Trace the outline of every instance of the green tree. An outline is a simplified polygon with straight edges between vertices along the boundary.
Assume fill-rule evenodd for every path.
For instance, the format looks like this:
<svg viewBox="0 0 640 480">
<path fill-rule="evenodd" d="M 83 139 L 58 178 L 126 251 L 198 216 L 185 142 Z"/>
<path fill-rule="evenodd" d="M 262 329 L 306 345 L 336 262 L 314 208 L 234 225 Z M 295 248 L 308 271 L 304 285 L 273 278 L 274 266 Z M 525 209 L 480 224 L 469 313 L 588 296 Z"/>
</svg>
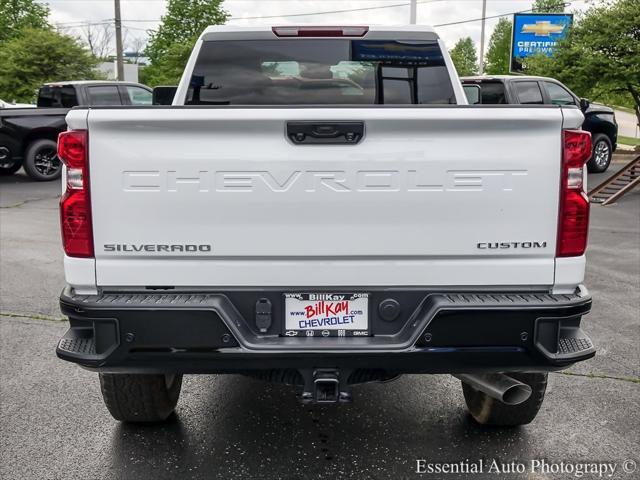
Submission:
<svg viewBox="0 0 640 480">
<path fill-rule="evenodd" d="M 38 28 L 42 29 L 50 27 L 47 20 L 49 13 L 49 6 L 38 3 L 34 0 L 0 0 L 0 44 L 5 41 L 13 37 L 22 29 L 26 27 Z"/>
<path fill-rule="evenodd" d="M 486 66 L 485 71 L 488 74 L 508 74 L 510 69 L 510 57 L 512 29 L 512 22 L 506 18 L 502 17 L 496 25 L 490 38 L 485 61 Z"/>
<path fill-rule="evenodd" d="M 145 51 L 150 60 L 151 65 L 144 69 L 143 77 L 150 85 L 167 84 L 174 84 L 178 82 L 193 46 L 197 38 L 208 25 L 224 24 L 229 16 L 227 12 L 222 9 L 222 0 L 169 0 L 166 13 L 161 19 L 161 23 L 157 31 L 150 36 L 149 42 Z"/>
<path fill-rule="evenodd" d="M 96 77 L 95 68 L 98 62 L 77 39 L 59 33 L 50 29 L 24 28 L 14 37 L 0 44 L 0 98 L 27 102 L 32 99 L 37 89 L 42 83 L 54 81 L 91 79 Z"/>
<path fill-rule="evenodd" d="M 563 13 L 565 8 L 565 0 L 535 0 L 532 8 L 533 12 L 540 13 Z"/>
<path fill-rule="evenodd" d="M 478 60 L 476 50 L 473 41 L 470 37 L 466 37 L 459 40 L 450 51 L 450 54 L 453 62 L 459 75 L 462 76 L 476 75 L 478 68 Z"/>
<path fill-rule="evenodd" d="M 168 48 L 164 56 L 155 62 L 143 68 L 140 72 L 140 82 L 153 87 L 160 85 L 177 85 L 180 79 L 193 47 L 193 42 L 175 43 Z"/>
<path fill-rule="evenodd" d="M 565 83 L 579 95 L 602 101 L 624 94 L 629 98 L 640 124 L 640 2 L 636 0 L 620 0 L 616 2 L 597 4 L 589 9 L 576 23 L 565 40 L 560 42 L 551 59 L 540 55 L 526 61 L 527 73 L 550 76 L 556 78 Z"/>
</svg>

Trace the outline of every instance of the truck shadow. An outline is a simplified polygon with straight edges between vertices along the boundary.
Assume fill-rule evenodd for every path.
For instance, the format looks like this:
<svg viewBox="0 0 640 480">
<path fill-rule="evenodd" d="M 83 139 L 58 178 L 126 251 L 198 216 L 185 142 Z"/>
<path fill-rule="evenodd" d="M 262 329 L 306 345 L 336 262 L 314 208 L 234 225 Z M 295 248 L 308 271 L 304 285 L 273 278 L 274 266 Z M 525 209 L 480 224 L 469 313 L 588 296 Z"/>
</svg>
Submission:
<svg viewBox="0 0 640 480">
<path fill-rule="evenodd" d="M 0 184 L 5 184 L 26 183 L 36 183 L 26 175 L 22 169 L 16 173 L 12 175 L 4 175 L 0 176 Z"/>
<path fill-rule="evenodd" d="M 163 426 L 116 426 L 112 436 L 112 471 L 121 472 L 124 478 L 163 478 L 172 474 L 187 478 L 208 478 L 236 476 L 240 478 L 309 478 L 331 474 L 340 478 L 349 472 L 360 472 L 362 477 L 406 478 L 415 475 L 416 459 L 459 462 L 465 459 L 475 461 L 481 458 L 477 447 L 489 445 L 495 456 L 510 460 L 526 455 L 528 437 L 526 429 L 489 429 L 478 426 L 466 413 L 459 383 L 448 376 L 415 376 L 384 384 L 376 383 L 354 387 L 354 404 L 335 407 L 305 407 L 296 402 L 294 387 L 269 384 L 239 376 L 185 377 L 184 394 L 176 415 Z"/>
</svg>

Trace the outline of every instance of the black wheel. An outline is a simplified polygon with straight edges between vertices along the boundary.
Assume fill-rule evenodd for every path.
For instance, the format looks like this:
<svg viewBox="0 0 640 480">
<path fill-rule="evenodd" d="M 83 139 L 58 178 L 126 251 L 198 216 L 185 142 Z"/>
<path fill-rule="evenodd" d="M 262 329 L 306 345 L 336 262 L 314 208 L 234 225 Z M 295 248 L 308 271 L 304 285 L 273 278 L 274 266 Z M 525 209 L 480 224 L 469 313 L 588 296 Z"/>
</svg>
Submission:
<svg viewBox="0 0 640 480">
<path fill-rule="evenodd" d="M 99 374 L 101 389 L 104 402 L 111 415 L 117 420 L 125 422 L 160 422 L 166 420 L 174 410 L 179 398 L 182 382 L 182 375 L 174 374 Z"/>
<path fill-rule="evenodd" d="M 610 164 L 613 152 L 611 141 L 606 134 L 599 133 L 594 135 L 592 139 L 592 155 L 587 164 L 588 171 L 592 173 L 601 173 L 606 171 Z"/>
<path fill-rule="evenodd" d="M 21 161 L 17 161 L 12 159 L 12 155 L 10 149 L 4 146 L 0 146 L 0 176 L 6 176 L 14 174 L 22 166 Z"/>
<path fill-rule="evenodd" d="M 532 393 L 529 399 L 519 405 L 507 405 L 471 387 L 463 382 L 462 387 L 465 400 L 468 410 L 477 423 L 484 425 L 503 426 L 515 426 L 528 424 L 535 418 L 543 402 L 547 384 L 547 373 L 506 373 L 511 377 L 532 387 Z"/>
<path fill-rule="evenodd" d="M 47 139 L 41 139 L 33 142 L 28 146 L 24 161 L 24 168 L 27 174 L 33 179 L 39 181 L 48 181 L 60 178 L 62 170 L 62 164 L 57 155 L 57 146 L 55 141 Z"/>
</svg>

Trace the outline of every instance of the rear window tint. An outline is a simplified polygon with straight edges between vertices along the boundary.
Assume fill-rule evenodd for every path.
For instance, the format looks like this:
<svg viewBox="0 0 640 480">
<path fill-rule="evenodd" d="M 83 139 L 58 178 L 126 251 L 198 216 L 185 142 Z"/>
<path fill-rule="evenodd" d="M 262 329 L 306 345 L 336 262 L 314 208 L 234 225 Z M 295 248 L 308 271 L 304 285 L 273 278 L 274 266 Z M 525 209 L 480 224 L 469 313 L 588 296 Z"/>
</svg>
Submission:
<svg viewBox="0 0 640 480">
<path fill-rule="evenodd" d="M 70 108 L 78 105 L 78 102 L 75 89 L 72 85 L 62 86 L 53 86 L 45 85 L 39 89 L 37 104 L 38 107 Z"/>
<path fill-rule="evenodd" d="M 508 103 L 506 99 L 505 90 L 505 85 L 501 82 L 483 82 L 480 84 L 481 92 L 482 104 L 504 104 Z"/>
<path fill-rule="evenodd" d="M 278 40 L 208 41 L 202 45 L 194 70 L 186 100 L 186 104 L 215 105 L 307 105 L 426 104 L 456 104 L 451 81 L 438 43 L 433 41 L 402 42 L 391 40 L 305 39 L 283 39 Z"/>
</svg>

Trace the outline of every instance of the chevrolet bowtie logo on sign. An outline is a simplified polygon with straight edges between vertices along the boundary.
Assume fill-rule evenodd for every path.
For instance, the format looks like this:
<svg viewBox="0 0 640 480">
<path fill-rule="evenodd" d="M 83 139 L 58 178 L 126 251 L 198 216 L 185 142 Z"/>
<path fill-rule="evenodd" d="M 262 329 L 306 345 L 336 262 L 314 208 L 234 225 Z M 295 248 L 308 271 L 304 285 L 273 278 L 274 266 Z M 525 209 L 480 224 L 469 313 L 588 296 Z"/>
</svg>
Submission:
<svg viewBox="0 0 640 480">
<path fill-rule="evenodd" d="M 557 14 L 537 13 L 531 14 L 520 13 L 514 15 L 511 61 L 511 72 L 518 72 L 522 70 L 522 64 L 527 57 L 539 54 L 551 56 L 558 42 L 565 38 L 572 23 L 573 18 L 572 14 Z"/>
<path fill-rule="evenodd" d="M 552 34 L 558 34 L 564 31 L 566 25 L 562 24 L 553 24 L 549 21 L 538 21 L 533 24 L 527 24 L 523 25 L 521 33 L 532 33 L 536 36 L 541 36 L 548 37 Z"/>
</svg>

